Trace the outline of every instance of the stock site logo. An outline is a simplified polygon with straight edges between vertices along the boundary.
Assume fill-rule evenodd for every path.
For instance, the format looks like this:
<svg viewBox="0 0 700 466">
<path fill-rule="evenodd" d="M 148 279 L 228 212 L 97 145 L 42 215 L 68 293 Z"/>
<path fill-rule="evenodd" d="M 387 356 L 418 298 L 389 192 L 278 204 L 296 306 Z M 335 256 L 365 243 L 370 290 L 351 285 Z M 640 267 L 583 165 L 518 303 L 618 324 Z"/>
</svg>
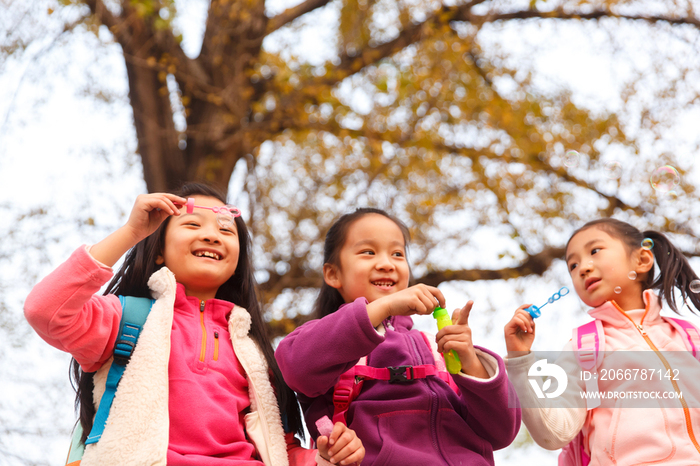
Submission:
<svg viewBox="0 0 700 466">
<path fill-rule="evenodd" d="M 555 364 L 549 364 L 546 359 L 541 359 L 531 366 L 528 372 L 528 377 L 536 377 L 536 379 L 529 378 L 528 380 L 538 398 L 554 398 L 560 396 L 566 388 L 568 382 L 566 373 L 561 367 Z M 550 389 L 552 382 L 552 378 L 557 381 L 557 388 L 552 392 L 546 392 Z M 538 386 L 542 377 L 548 377 L 543 383 L 542 387 Z"/>
</svg>

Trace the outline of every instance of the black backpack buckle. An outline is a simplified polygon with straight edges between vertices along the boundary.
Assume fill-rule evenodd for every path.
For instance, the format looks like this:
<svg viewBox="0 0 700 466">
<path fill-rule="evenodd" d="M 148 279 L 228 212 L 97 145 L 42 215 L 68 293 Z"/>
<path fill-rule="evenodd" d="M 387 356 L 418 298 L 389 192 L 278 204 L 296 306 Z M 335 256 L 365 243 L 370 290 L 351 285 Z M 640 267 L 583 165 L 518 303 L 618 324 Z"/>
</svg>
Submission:
<svg viewBox="0 0 700 466">
<path fill-rule="evenodd" d="M 414 379 L 413 366 L 407 365 L 400 366 L 393 366 L 387 367 L 390 376 L 388 382 L 391 383 L 406 383 Z"/>
</svg>

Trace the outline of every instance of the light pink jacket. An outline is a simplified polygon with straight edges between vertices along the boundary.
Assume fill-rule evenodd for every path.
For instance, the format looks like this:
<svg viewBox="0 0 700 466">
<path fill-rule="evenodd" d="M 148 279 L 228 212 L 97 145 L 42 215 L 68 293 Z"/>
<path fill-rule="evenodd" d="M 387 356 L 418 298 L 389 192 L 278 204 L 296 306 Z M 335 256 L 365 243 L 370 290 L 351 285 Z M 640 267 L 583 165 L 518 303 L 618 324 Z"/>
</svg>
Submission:
<svg viewBox="0 0 700 466">
<path fill-rule="evenodd" d="M 506 360 L 507 370 L 521 401 L 524 422 L 537 444 L 552 451 L 566 446 L 583 429 L 591 459 L 590 466 L 615 465 L 623 466 L 656 464 L 673 465 L 700 465 L 700 364 L 686 348 L 684 341 L 687 335 L 679 332 L 660 316 L 661 307 L 657 296 L 651 291 L 644 292 L 645 309 L 624 313 L 613 300 L 589 311 L 590 316 L 602 322 L 605 338 L 603 360 L 598 370 L 598 393 L 627 393 L 630 397 L 604 400 L 600 406 L 588 411 L 580 393 L 587 391 L 580 376 L 581 369 L 574 357 L 572 342 L 567 343 L 557 364 L 564 368 L 569 377 L 569 387 L 560 398 L 544 401 L 537 399 L 528 381 L 528 369 L 536 362 L 534 353 Z M 683 400 L 677 398 L 645 399 L 643 393 L 658 393 L 665 394 L 682 392 Z M 642 380 L 642 369 L 647 371 L 646 380 Z M 676 380 L 666 379 L 667 371 Z M 651 371 L 655 372 L 653 380 L 648 379 Z"/>
<path fill-rule="evenodd" d="M 645 310 L 638 325 L 612 300 L 590 311 L 589 315 L 602 321 L 605 335 L 606 357 L 598 371 L 600 391 L 653 393 L 682 393 L 683 399 L 663 399 L 653 400 L 634 398 L 616 400 L 613 407 L 606 402 L 591 412 L 587 430 L 589 446 L 592 453 L 592 464 L 615 464 L 626 465 L 655 463 L 687 465 L 700 463 L 700 364 L 686 348 L 684 341 L 687 337 L 660 316 L 661 307 L 657 296 L 648 289 L 644 294 Z M 624 369 L 641 369 L 648 368 L 647 375 L 654 369 L 654 380 L 642 380 L 640 373 L 629 372 L 630 380 L 618 380 L 617 374 L 626 378 Z M 605 369 L 615 369 L 615 380 L 601 380 L 602 376 L 611 379 L 611 373 Z M 647 358 L 643 352 L 653 352 Z M 631 353 L 608 354 L 623 351 Z"/>
</svg>

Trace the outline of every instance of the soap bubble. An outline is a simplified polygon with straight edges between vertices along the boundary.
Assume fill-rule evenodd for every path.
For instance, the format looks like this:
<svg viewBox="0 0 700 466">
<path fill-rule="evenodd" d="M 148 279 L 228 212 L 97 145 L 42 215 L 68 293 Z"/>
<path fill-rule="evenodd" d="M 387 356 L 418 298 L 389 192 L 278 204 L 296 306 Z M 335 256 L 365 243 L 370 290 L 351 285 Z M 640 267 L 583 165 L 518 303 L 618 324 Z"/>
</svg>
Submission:
<svg viewBox="0 0 700 466">
<path fill-rule="evenodd" d="M 650 177 L 651 186 L 659 193 L 667 193 L 671 192 L 675 193 L 674 188 L 680 184 L 680 176 L 677 170 L 673 167 L 669 165 L 666 165 L 655 170 Z"/>
<path fill-rule="evenodd" d="M 614 291 L 616 294 L 620 294 L 622 290 L 623 289 L 619 286 L 618 286 L 614 288 Z"/>
<path fill-rule="evenodd" d="M 645 238 L 641 243 L 642 248 L 647 249 L 645 250 L 650 250 L 653 248 L 654 244 L 653 240 L 650 238 Z"/>
<path fill-rule="evenodd" d="M 579 163 L 580 159 L 580 155 L 577 151 L 573 150 L 569 150 L 565 155 L 564 160 L 564 164 L 568 167 L 577 167 Z"/>
<path fill-rule="evenodd" d="M 612 161 L 614 162 L 609 162 L 605 164 L 605 170 L 607 178 L 612 180 L 619 179 L 622 174 L 622 165 L 618 162 Z"/>
<path fill-rule="evenodd" d="M 700 293 L 700 280 L 696 280 L 698 279 L 691 281 L 689 285 L 690 291 L 694 293 Z"/>
<path fill-rule="evenodd" d="M 630 271 L 628 275 L 628 278 L 631 280 L 635 280 L 637 277 L 637 273 L 634 271 Z"/>
</svg>

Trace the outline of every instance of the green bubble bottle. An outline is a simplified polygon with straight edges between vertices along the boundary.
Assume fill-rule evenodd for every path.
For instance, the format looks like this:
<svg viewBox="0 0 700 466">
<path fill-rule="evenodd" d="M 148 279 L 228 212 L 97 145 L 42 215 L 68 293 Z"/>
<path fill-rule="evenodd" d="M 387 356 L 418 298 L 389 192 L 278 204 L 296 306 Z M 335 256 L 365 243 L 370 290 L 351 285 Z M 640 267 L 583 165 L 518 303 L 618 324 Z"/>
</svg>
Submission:
<svg viewBox="0 0 700 466">
<path fill-rule="evenodd" d="M 460 372 L 462 367 L 460 359 L 454 350 L 450 350 L 449 353 L 444 354 L 445 364 L 449 373 L 456 374 Z M 437 320 L 438 331 L 447 326 L 452 324 L 452 320 L 447 311 L 438 305 L 435 309 L 432 315 Z"/>
</svg>

